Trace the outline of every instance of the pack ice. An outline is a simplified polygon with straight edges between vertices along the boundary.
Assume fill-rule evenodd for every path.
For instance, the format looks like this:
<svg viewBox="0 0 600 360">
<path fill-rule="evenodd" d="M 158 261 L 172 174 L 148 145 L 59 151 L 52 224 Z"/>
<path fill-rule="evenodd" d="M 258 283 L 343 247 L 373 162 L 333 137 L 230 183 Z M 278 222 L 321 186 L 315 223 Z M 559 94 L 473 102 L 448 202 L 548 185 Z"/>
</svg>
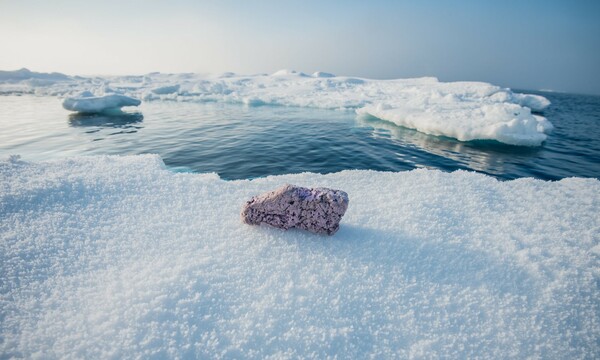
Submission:
<svg viewBox="0 0 600 360">
<path fill-rule="evenodd" d="M 490 358 L 591 359 L 600 356 L 599 272 L 600 240 L 600 182 L 595 179 L 570 178 L 555 182 L 526 179 L 502 182 L 480 174 L 460 171 L 449 173 L 421 169 L 409 172 L 346 171 L 324 175 L 306 173 L 239 181 L 223 181 L 213 174 L 176 174 L 165 170 L 160 157 L 148 155 L 127 157 L 85 157 L 33 164 L 14 158 L 0 163 L 0 358 L 332 358 L 353 359 L 376 358 Z M 284 184 L 345 189 L 352 201 L 335 236 L 324 238 L 300 231 L 247 226 L 239 220 L 239 209 L 246 199 Z"/>
<path fill-rule="evenodd" d="M 542 96 L 515 93 L 508 89 L 481 82 L 440 82 L 435 78 L 375 80 L 316 72 L 311 75 L 293 70 L 281 70 L 271 74 L 240 75 L 232 73 L 214 75 L 153 73 L 142 76 L 75 78 L 42 87 L 27 83 L 15 88 L 14 82 L 8 83 L 0 78 L 0 92 L 18 91 L 71 97 L 75 92 L 90 91 L 100 95 L 109 92 L 148 101 L 192 101 L 201 102 L 214 101 L 246 104 L 250 106 L 265 105 L 312 107 L 355 111 L 362 116 L 372 116 L 431 135 L 452 137 L 462 141 L 479 140 L 493 140 L 512 145 L 539 146 L 547 137 L 546 133 L 552 129 L 552 124 L 539 113 L 551 103 Z M 83 109 L 88 110 L 90 100 L 86 100 Z"/>
</svg>

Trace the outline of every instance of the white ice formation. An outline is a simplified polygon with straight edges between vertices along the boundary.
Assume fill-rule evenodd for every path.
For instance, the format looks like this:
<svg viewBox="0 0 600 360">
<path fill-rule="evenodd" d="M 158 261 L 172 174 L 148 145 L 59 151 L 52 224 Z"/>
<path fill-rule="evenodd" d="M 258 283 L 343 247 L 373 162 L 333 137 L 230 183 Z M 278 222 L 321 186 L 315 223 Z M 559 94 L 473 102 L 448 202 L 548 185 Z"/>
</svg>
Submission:
<svg viewBox="0 0 600 360">
<path fill-rule="evenodd" d="M 102 113 L 120 111 L 122 107 L 131 106 L 137 106 L 141 104 L 141 101 L 137 99 L 123 95 L 117 94 L 109 94 L 102 96 L 94 96 L 90 91 L 85 91 L 74 97 L 68 97 L 64 99 L 62 104 L 65 109 L 82 113 Z"/>
<path fill-rule="evenodd" d="M 69 96 L 77 91 L 90 90 L 97 94 L 103 94 L 109 89 L 120 94 L 149 101 L 190 101 L 201 102 L 214 101 L 258 105 L 276 105 L 351 110 L 363 115 L 374 116 L 392 123 L 432 135 L 452 137 L 462 141 L 477 140 L 494 140 L 512 145 L 539 146 L 547 137 L 546 133 L 552 129 L 551 123 L 538 113 L 550 104 L 543 96 L 515 93 L 508 89 L 481 82 L 440 82 L 435 78 L 376 80 L 342 76 L 319 72 L 310 75 L 292 70 L 280 70 L 270 75 L 262 74 L 245 76 L 227 72 L 217 76 L 206 76 L 195 74 L 169 74 L 153 73 L 142 76 L 129 76 L 98 78 L 74 78 L 42 87 L 31 84 L 17 84 L 0 80 L 0 94 L 19 91 L 52 95 Z"/>
<path fill-rule="evenodd" d="M 159 157 L 149 155 L 126 157 L 88 157 L 31 164 L 14 157 L 0 165 L 0 358 L 329 358 L 511 358 L 570 359 L 597 358 L 600 353 L 599 289 L 600 225 L 600 180 L 571 178 L 555 182 L 526 179 L 502 182 L 477 173 L 421 170 L 400 173 L 348 171 L 324 175 L 306 173 L 239 181 L 223 181 L 213 174 L 176 174 L 165 170 Z M 286 183 L 344 189 L 352 199 L 339 231 L 325 239 L 308 233 L 244 225 L 238 215 L 244 200 Z"/>
<path fill-rule="evenodd" d="M 13 71 L 0 71 L 0 83 L 6 83 L 10 82 L 14 83 L 19 82 L 25 80 L 43 80 L 52 82 L 73 80 L 72 78 L 64 74 L 59 73 L 55 72 L 51 73 L 45 73 L 33 72 L 25 68 Z"/>
</svg>

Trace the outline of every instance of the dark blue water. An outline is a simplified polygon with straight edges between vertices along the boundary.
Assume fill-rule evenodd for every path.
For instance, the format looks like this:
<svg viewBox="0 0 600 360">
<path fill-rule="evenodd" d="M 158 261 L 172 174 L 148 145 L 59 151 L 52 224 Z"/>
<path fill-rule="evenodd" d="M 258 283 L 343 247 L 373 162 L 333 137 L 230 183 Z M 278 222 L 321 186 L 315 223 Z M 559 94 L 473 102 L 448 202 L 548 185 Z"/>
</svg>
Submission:
<svg viewBox="0 0 600 360">
<path fill-rule="evenodd" d="M 502 179 L 525 177 L 554 180 L 572 176 L 600 178 L 600 97 L 543 92 L 552 104 L 543 114 L 556 126 L 543 146 L 534 148 L 510 146 L 491 141 L 465 142 L 427 135 L 372 118 L 357 117 L 353 112 L 269 106 L 251 107 L 236 104 L 155 102 L 143 103 L 138 113 L 119 116 L 86 116 L 71 114 L 61 108 L 59 100 L 53 97 L 17 96 L 0 96 L 0 157 L 18 153 L 26 160 L 36 161 L 75 155 L 158 153 L 170 169 L 178 171 L 215 172 L 225 179 L 243 179 L 288 173 L 309 172 L 327 173 L 348 169 L 369 169 L 385 171 L 398 171 L 427 168 L 449 171 L 460 169 L 477 171 Z"/>
</svg>

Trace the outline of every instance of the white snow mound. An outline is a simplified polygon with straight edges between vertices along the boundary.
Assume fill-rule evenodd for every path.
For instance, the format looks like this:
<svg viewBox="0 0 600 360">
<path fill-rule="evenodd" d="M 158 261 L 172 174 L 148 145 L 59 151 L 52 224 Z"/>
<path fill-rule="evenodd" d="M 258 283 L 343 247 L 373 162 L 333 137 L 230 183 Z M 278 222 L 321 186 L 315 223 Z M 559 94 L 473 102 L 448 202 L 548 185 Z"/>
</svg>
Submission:
<svg viewBox="0 0 600 360">
<path fill-rule="evenodd" d="M 122 107 L 129 106 L 137 106 L 141 104 L 141 101 L 137 99 L 123 95 L 117 94 L 110 94 L 102 96 L 94 96 L 91 92 L 87 91 L 75 97 L 69 97 L 64 99 L 62 104 L 65 109 L 82 113 L 100 113 L 120 110 Z"/>
<path fill-rule="evenodd" d="M 0 163 L 0 350 L 0 358 L 439 358 L 598 358 L 600 327 L 598 308 L 600 181 L 574 178 L 554 182 L 526 179 L 504 182 L 476 173 L 419 170 L 399 173 L 348 171 L 325 175 L 307 173 L 241 181 L 223 181 L 213 174 L 176 174 L 166 171 L 159 156 L 87 157 L 34 164 L 14 158 Z M 338 233 L 331 237 L 245 225 L 238 218 L 242 204 L 251 197 L 286 183 L 337 188 L 348 192 L 351 201 Z"/>
<path fill-rule="evenodd" d="M 450 102 L 430 103 L 426 105 L 408 103 L 400 107 L 392 107 L 382 104 L 366 106 L 357 110 L 358 115 L 366 114 L 395 123 L 397 125 L 417 130 L 426 134 L 451 137 L 462 141 L 479 140 L 496 140 L 510 145 L 533 146 L 539 146 L 547 137 L 546 133 L 553 129 L 552 124 L 544 117 L 532 115 L 529 108 L 513 104 L 500 103 L 484 104 L 474 103 L 470 104 Z"/>
</svg>

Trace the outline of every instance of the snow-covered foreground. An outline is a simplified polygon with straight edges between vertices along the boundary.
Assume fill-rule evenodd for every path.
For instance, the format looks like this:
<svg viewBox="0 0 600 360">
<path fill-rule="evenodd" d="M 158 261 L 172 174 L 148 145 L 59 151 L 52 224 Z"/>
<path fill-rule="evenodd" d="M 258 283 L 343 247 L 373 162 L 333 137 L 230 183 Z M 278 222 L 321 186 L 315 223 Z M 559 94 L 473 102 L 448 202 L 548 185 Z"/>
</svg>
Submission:
<svg viewBox="0 0 600 360">
<path fill-rule="evenodd" d="M 462 358 L 597 358 L 600 354 L 599 225 L 600 181 L 573 178 L 555 182 L 526 179 L 504 182 L 477 173 L 418 170 L 400 173 L 349 171 L 326 175 L 304 173 L 241 181 L 223 181 L 215 175 L 177 174 L 166 171 L 159 157 L 149 155 L 130 157 L 89 157 L 35 164 L 13 158 L 0 164 L 0 357 L 38 358 L 127 358 L 131 357 L 216 358 L 380 358 L 439 357 Z M 337 188 L 348 192 L 351 203 L 338 232 L 332 237 L 243 225 L 238 216 L 245 199 L 286 183 Z"/>
<path fill-rule="evenodd" d="M 435 78 L 379 80 L 342 76 L 319 72 L 309 75 L 300 72 L 284 70 L 272 74 L 240 75 L 229 73 L 213 76 L 194 74 L 167 74 L 153 73 L 141 76 L 130 76 L 95 78 L 69 77 L 65 75 L 36 73 L 24 69 L 11 72 L 0 72 L 0 93 L 33 93 L 43 95 L 67 96 L 66 105 L 80 99 L 80 92 L 89 91 L 96 97 L 118 94 L 150 101 L 188 101 L 203 102 L 212 101 L 242 103 L 251 106 L 272 105 L 354 110 L 360 114 L 366 114 L 431 135 L 452 137 L 462 141 L 479 140 L 494 140 L 512 145 L 539 146 L 547 137 L 546 133 L 554 127 L 544 116 L 533 115 L 531 111 L 541 111 L 551 103 L 542 96 L 515 93 L 508 89 L 481 82 L 440 82 Z M 102 111 L 96 102 L 93 107 L 93 111 Z M 90 112 L 88 105 L 83 109 Z"/>
</svg>

